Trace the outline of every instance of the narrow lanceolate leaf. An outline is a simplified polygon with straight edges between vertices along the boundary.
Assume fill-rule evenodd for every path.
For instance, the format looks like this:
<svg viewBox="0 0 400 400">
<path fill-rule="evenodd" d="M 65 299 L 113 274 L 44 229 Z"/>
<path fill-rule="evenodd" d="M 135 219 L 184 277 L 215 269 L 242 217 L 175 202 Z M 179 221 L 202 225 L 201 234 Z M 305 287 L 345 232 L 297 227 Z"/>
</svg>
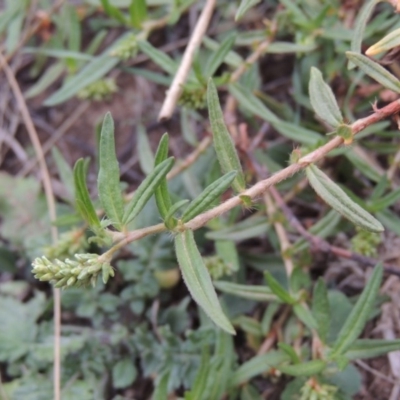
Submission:
<svg viewBox="0 0 400 400">
<path fill-rule="evenodd" d="M 232 183 L 238 173 L 235 171 L 231 171 L 226 174 L 208 186 L 197 198 L 192 201 L 185 211 L 181 218 L 183 222 L 187 222 L 208 209 L 220 195 L 224 193 Z"/>
<path fill-rule="evenodd" d="M 271 111 L 269 110 L 261 100 L 254 95 L 252 91 L 245 87 L 237 83 L 229 85 L 229 91 L 236 99 L 243 108 L 249 112 L 254 114 L 258 116 L 268 122 L 271 123 L 279 122 L 279 118 Z"/>
<path fill-rule="evenodd" d="M 361 54 L 350 52 L 346 52 L 348 59 L 361 69 L 364 72 L 372 78 L 388 89 L 400 93 L 400 81 L 386 69 L 374 61 L 366 57 Z"/>
<path fill-rule="evenodd" d="M 273 293 L 282 301 L 285 303 L 290 304 L 294 304 L 296 300 L 291 297 L 291 296 L 269 272 L 265 272 L 265 277 L 267 281 L 268 285 Z"/>
<path fill-rule="evenodd" d="M 154 156 L 150 146 L 150 144 L 147 133 L 145 129 L 142 125 L 139 125 L 137 129 L 137 153 L 139 160 L 140 166 L 143 172 L 147 175 L 153 170 L 154 160 Z"/>
<path fill-rule="evenodd" d="M 114 123 L 111 114 L 107 113 L 104 119 L 100 136 L 99 153 L 98 191 L 100 200 L 108 218 L 117 229 L 122 229 L 122 218 L 124 210 L 124 204 L 120 187 L 120 172 L 115 150 L 114 129 Z"/>
<path fill-rule="evenodd" d="M 131 5 L 130 3 L 129 11 L 131 23 L 134 27 L 138 29 L 140 28 L 147 17 L 147 12 L 146 1 L 144 0 L 131 0 Z"/>
<path fill-rule="evenodd" d="M 70 166 L 63 156 L 61 152 L 55 146 L 52 150 L 52 155 L 57 167 L 58 173 L 65 188 L 67 193 L 68 199 L 69 201 L 73 197 L 74 187 L 74 181 L 73 172 Z"/>
<path fill-rule="evenodd" d="M 226 57 L 230 51 L 235 41 L 236 37 L 236 32 L 228 36 L 221 44 L 216 51 L 214 51 L 207 62 L 204 72 L 204 77 L 208 78 L 212 77 L 217 70 L 224 61 Z"/>
<path fill-rule="evenodd" d="M 122 221 L 123 225 L 125 225 L 132 221 L 136 217 L 146 204 L 154 193 L 156 189 L 167 174 L 171 169 L 174 163 L 174 158 L 170 157 L 161 163 L 154 169 L 152 173 L 148 175 L 145 179 L 139 186 L 135 192 L 131 200 L 126 207 L 123 217 Z"/>
<path fill-rule="evenodd" d="M 228 319 L 223 312 L 219 302 L 208 271 L 201 256 L 194 240 L 193 232 L 189 229 L 176 235 L 175 240 L 175 246 L 177 258 L 179 263 L 184 280 L 193 298 L 211 319 L 215 324 L 230 334 L 235 334 L 235 330 Z"/>
<path fill-rule="evenodd" d="M 343 118 L 331 88 L 324 82 L 321 72 L 317 68 L 313 67 L 311 69 L 309 87 L 309 92 L 311 104 L 318 117 L 333 127 L 337 127 L 343 123 Z"/>
<path fill-rule="evenodd" d="M 365 54 L 369 56 L 372 56 L 391 49 L 400 45 L 400 28 L 398 28 L 384 37 L 384 38 L 379 41 L 372 46 L 368 48 Z"/>
<path fill-rule="evenodd" d="M 311 360 L 313 361 L 304 362 L 299 364 L 291 365 L 285 365 L 277 366 L 276 369 L 288 375 L 295 376 L 311 376 L 320 373 L 326 366 L 326 362 L 322 360 Z"/>
<path fill-rule="evenodd" d="M 244 15 L 248 10 L 256 5 L 261 1 L 259 0 L 241 0 L 241 2 L 236 12 L 235 19 L 235 21 L 239 21 Z"/>
<path fill-rule="evenodd" d="M 364 359 L 376 357 L 386 354 L 393 351 L 400 351 L 400 339 L 393 340 L 373 339 L 361 339 L 355 341 L 348 349 L 345 354 L 345 357 L 349 359 L 349 360 Z"/>
<path fill-rule="evenodd" d="M 170 74 L 170 75 L 174 75 L 176 71 L 178 66 L 176 62 L 165 53 L 159 50 L 146 41 L 139 41 L 138 44 L 142 52 L 143 52 L 155 63 L 166 72 Z"/>
<path fill-rule="evenodd" d="M 254 377 L 258 375 L 269 371 L 272 367 L 276 367 L 283 362 L 288 361 L 289 359 L 288 355 L 282 351 L 277 351 L 273 350 L 266 353 L 268 354 L 258 355 L 245 362 L 241 364 L 239 368 L 235 370 L 234 374 L 232 375 L 231 382 L 232 387 L 238 386 L 248 381 Z"/>
<path fill-rule="evenodd" d="M 375 300 L 378 294 L 382 278 L 383 269 L 381 265 L 377 265 L 374 269 L 369 281 L 368 282 L 339 333 L 336 341 L 333 347 L 331 355 L 332 358 L 343 355 L 346 352 L 359 336 L 363 330 L 373 308 Z"/>
<path fill-rule="evenodd" d="M 336 184 L 325 174 L 314 165 L 310 165 L 306 170 L 307 177 L 311 185 L 319 196 L 329 204 L 334 209 L 356 225 L 366 230 L 373 232 L 382 232 L 384 229 L 381 223 L 370 214 L 357 204 Z"/>
<path fill-rule="evenodd" d="M 108 48 L 100 55 L 95 57 L 76 74 L 69 79 L 65 81 L 61 88 L 51 95 L 44 103 L 47 106 L 52 106 L 63 102 L 71 98 L 82 89 L 86 87 L 90 84 L 100 79 L 110 71 L 119 63 L 119 59 L 110 55 L 115 48 L 118 47 L 121 42 L 123 42 L 130 33 L 125 33 L 119 38 Z"/>
<path fill-rule="evenodd" d="M 267 286 L 255 285 L 249 285 L 239 284 L 231 282 L 225 281 L 214 281 L 214 286 L 219 290 L 225 293 L 231 294 L 239 297 L 251 300 L 260 301 L 275 301 L 278 299 Z"/>
<path fill-rule="evenodd" d="M 174 219 L 174 214 L 181 208 L 187 204 L 190 201 L 186 199 L 177 202 L 171 206 L 165 218 L 165 224 L 167 228 L 171 229 L 175 227 L 177 222 L 175 218 Z"/>
<path fill-rule="evenodd" d="M 322 342 L 325 343 L 329 331 L 330 323 L 330 307 L 328 298 L 326 285 L 324 281 L 320 278 L 314 288 L 313 294 L 312 309 L 312 314 L 317 323 L 317 328 L 318 334 Z"/>
<path fill-rule="evenodd" d="M 155 197 L 158 210 L 161 216 L 164 220 L 166 219 L 172 203 L 170 197 L 168 190 L 166 177 L 164 178 L 157 187 L 155 191 Z M 154 167 L 156 167 L 160 164 L 167 159 L 169 146 L 169 137 L 167 133 L 165 133 L 160 140 L 158 148 L 155 156 L 155 160 Z"/>
<path fill-rule="evenodd" d="M 208 348 L 204 348 L 203 351 L 201 360 L 200 365 L 198 370 L 190 392 L 186 392 L 184 399 L 187 400 L 198 400 L 204 398 L 204 390 L 206 386 L 210 371 L 210 358 Z"/>
<path fill-rule="evenodd" d="M 226 127 L 223 119 L 223 115 L 219 101 L 217 90 L 212 80 L 209 79 L 207 95 L 209 116 L 212 130 L 215 150 L 223 173 L 227 173 L 232 171 L 236 171 L 238 172 L 232 184 L 233 188 L 238 192 L 241 192 L 245 190 L 245 181 L 238 155 L 235 148 L 233 141 Z"/>
<path fill-rule="evenodd" d="M 316 132 L 300 126 L 296 124 L 282 121 L 277 122 L 273 122 L 272 124 L 275 129 L 284 136 L 290 139 L 298 142 L 302 144 L 313 146 L 318 143 L 322 143 L 325 139 L 322 135 Z"/>
<path fill-rule="evenodd" d="M 88 164 L 89 160 L 80 159 L 76 162 L 73 173 L 74 177 L 75 199 L 76 207 L 78 211 L 85 220 L 89 225 L 91 227 L 100 227 L 100 222 L 97 215 L 91 200 L 86 184 L 86 176 Z"/>
<path fill-rule="evenodd" d="M 361 53 L 361 46 L 366 25 L 370 17 L 375 6 L 378 1 L 376 0 L 369 0 L 363 5 L 356 19 L 354 27 L 354 31 L 351 42 L 351 51 L 357 53 Z M 354 66 L 350 61 L 348 66 L 351 70 Z"/>
<path fill-rule="evenodd" d="M 295 314 L 310 330 L 314 330 L 317 329 L 318 325 L 316 321 L 308 307 L 305 303 L 297 303 L 299 304 L 294 304 L 293 309 L 293 310 Z"/>
</svg>

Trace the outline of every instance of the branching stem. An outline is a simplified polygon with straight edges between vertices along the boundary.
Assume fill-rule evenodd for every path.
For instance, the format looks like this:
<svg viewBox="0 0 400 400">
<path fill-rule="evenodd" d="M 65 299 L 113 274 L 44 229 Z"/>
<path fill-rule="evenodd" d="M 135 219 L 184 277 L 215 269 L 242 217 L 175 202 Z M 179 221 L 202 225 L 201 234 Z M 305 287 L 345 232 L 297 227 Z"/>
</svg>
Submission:
<svg viewBox="0 0 400 400">
<path fill-rule="evenodd" d="M 250 188 L 238 195 L 229 199 L 223 203 L 201 214 L 184 224 L 184 228 L 194 230 L 201 228 L 212 219 L 227 212 L 233 208 L 242 204 L 241 196 L 247 196 L 254 200 L 261 196 L 272 186 L 287 179 L 308 166 L 309 164 L 317 162 L 326 156 L 329 152 L 343 144 L 343 139 L 339 135 L 327 143 L 303 157 L 296 163 L 290 165 L 266 179 L 260 181 Z M 396 114 L 400 112 L 400 99 L 399 99 L 376 111 L 369 116 L 358 120 L 351 125 L 353 136 L 369 126 L 383 119 Z M 146 236 L 162 232 L 167 230 L 163 223 L 140 229 L 116 236 L 117 242 L 106 254 L 112 254 L 123 246 Z"/>
</svg>

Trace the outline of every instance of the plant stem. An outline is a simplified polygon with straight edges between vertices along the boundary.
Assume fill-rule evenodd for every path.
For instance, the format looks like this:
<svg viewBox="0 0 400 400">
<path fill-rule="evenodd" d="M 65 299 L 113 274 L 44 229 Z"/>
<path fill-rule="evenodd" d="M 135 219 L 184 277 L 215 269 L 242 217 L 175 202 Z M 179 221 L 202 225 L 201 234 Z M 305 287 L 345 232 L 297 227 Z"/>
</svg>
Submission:
<svg viewBox="0 0 400 400">
<path fill-rule="evenodd" d="M 303 157 L 296 163 L 290 165 L 266 179 L 260 181 L 250 188 L 238 195 L 229 199 L 223 203 L 199 215 L 184 225 L 186 229 L 196 230 L 202 227 L 212 219 L 242 204 L 241 196 L 247 196 L 254 200 L 259 197 L 272 186 L 290 177 L 305 168 L 310 164 L 318 161 L 325 157 L 329 152 L 343 144 L 343 139 L 337 136 L 324 145 Z M 369 116 L 356 121 L 351 126 L 353 135 L 355 135 L 367 127 L 383 119 L 396 114 L 400 112 L 400 101 L 399 99 L 378 110 Z M 166 230 L 164 224 L 159 224 L 150 227 L 130 232 L 117 244 L 118 248 L 133 241 L 151 234 L 162 232 Z"/>
</svg>

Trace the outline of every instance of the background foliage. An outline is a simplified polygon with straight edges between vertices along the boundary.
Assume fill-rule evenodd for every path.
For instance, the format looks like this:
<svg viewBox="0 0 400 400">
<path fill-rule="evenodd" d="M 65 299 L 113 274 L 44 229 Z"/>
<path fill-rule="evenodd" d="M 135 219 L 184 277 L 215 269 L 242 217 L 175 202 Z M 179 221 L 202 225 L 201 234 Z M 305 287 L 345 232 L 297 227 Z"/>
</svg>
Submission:
<svg viewBox="0 0 400 400">
<path fill-rule="evenodd" d="M 5 96 L 0 105 L 0 158 L 4 171 L 0 173 L 0 398 L 46 400 L 53 397 L 53 299 L 50 285 L 33 279 L 31 262 L 37 257 L 65 260 L 81 253 L 105 254 L 118 231 L 132 231 L 164 222 L 170 231 L 235 195 L 338 136 L 346 145 L 336 148 L 318 164 L 283 181 L 256 202 L 244 194 L 241 207 L 233 208 L 194 232 L 151 234 L 122 248 L 104 268 L 95 271 L 95 288 L 75 287 L 77 279 L 64 279 L 61 286 L 71 286 L 62 292 L 61 377 L 62 399 L 284 399 L 387 399 L 396 397 L 399 353 L 398 278 L 382 272 L 397 273 L 400 218 L 398 115 L 372 124 L 353 137 L 352 122 L 372 114 L 371 102 L 380 108 L 397 99 L 400 88 L 397 55 L 399 21 L 396 2 L 315 0 L 297 1 L 218 1 L 179 99 L 179 106 L 168 122 L 155 122 L 163 99 L 180 64 L 185 47 L 205 2 L 189 0 L 118 0 L 46 1 L 6 0 L 0 15 L 1 48 L 24 94 L 50 168 L 57 209 L 58 244 L 51 245 L 49 210 L 41 187 L 40 172 L 8 80 L 0 81 Z M 190 283 L 187 261 L 191 260 L 204 285 L 198 293 Z M 174 239 L 181 271 L 189 290 L 182 281 L 174 246 Z M 219 302 L 209 295 L 215 286 Z M 208 316 L 226 331 L 218 329 Z"/>
</svg>

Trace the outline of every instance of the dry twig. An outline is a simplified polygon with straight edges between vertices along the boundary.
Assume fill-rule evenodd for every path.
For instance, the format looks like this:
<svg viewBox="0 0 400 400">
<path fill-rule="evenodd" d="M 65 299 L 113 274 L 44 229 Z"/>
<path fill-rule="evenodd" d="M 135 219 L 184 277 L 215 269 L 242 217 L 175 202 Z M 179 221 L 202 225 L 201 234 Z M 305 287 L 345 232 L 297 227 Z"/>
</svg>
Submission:
<svg viewBox="0 0 400 400">
<path fill-rule="evenodd" d="M 27 106 L 21 90 L 12 70 L 9 66 L 7 61 L 0 51 L 0 64 L 3 68 L 10 86 L 11 87 L 21 112 L 22 117 L 38 159 L 41 171 L 43 183 L 48 209 L 50 220 L 52 222 L 56 220 L 56 209 L 54 196 L 51 184 L 51 178 L 44 158 L 42 146 L 41 145 Z M 61 400 L 60 385 L 61 376 L 60 353 L 61 319 L 61 300 L 60 289 L 53 289 L 54 303 L 54 400 Z M 53 244 L 56 244 L 58 240 L 58 234 L 57 227 L 51 224 L 50 228 Z"/>
<path fill-rule="evenodd" d="M 207 28 L 216 4 L 216 0 L 207 0 L 193 33 L 187 46 L 179 67 L 165 99 L 158 118 L 160 121 L 168 119 L 171 117 L 177 101 L 182 90 L 182 87 L 186 80 L 192 64 L 194 55 L 202 40 Z"/>
</svg>

